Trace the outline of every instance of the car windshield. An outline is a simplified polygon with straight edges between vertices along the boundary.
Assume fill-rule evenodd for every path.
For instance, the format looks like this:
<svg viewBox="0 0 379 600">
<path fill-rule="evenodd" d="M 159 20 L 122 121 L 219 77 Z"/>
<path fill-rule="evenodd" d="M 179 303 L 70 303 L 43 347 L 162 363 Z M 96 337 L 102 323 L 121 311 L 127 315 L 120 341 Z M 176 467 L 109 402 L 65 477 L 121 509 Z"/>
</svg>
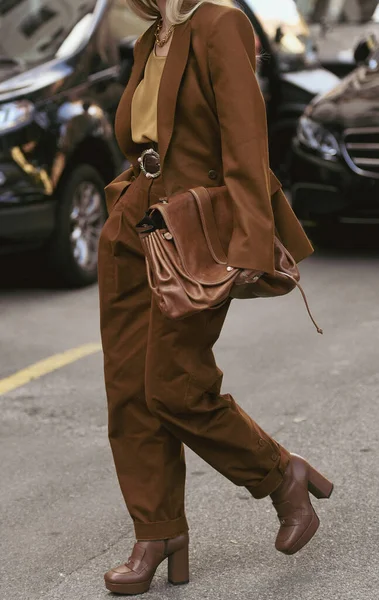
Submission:
<svg viewBox="0 0 379 600">
<path fill-rule="evenodd" d="M 305 49 L 304 43 L 309 37 L 309 30 L 303 19 L 300 15 L 294 0 L 248 0 L 248 4 L 252 7 L 257 16 L 264 25 L 265 29 L 272 40 L 279 37 L 281 50 L 289 53 L 298 54 L 303 54 Z"/>
<path fill-rule="evenodd" d="M 98 0 L 0 0 L 0 63 L 10 62 L 22 65 L 26 65 L 48 60 L 60 55 L 65 55 L 80 45 L 89 29 Z"/>
<path fill-rule="evenodd" d="M 299 14 L 295 4 L 292 0 L 270 0 L 270 3 L 266 0 L 252 0 L 252 4 L 259 17 L 266 22 L 274 21 L 275 22 L 279 21 L 296 25 L 299 21 Z"/>
</svg>

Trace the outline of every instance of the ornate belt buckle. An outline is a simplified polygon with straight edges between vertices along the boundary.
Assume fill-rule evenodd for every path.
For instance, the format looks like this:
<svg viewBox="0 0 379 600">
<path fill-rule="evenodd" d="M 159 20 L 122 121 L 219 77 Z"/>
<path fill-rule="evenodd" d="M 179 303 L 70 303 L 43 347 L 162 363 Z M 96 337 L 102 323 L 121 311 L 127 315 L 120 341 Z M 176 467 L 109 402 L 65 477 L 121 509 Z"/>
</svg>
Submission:
<svg viewBox="0 0 379 600">
<path fill-rule="evenodd" d="M 147 178 L 156 178 L 161 175 L 160 164 L 160 157 L 158 153 L 153 148 L 149 148 L 144 150 L 138 160 L 141 170 Z"/>
</svg>

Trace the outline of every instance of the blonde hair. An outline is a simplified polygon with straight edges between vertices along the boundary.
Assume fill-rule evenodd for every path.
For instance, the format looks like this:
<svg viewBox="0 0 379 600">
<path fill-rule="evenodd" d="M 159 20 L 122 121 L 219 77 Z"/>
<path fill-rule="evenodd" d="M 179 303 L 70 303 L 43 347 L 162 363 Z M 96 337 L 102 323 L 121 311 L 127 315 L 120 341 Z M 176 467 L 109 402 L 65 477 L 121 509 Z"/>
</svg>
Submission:
<svg viewBox="0 0 379 600">
<path fill-rule="evenodd" d="M 169 22 L 177 25 L 189 19 L 199 6 L 206 2 L 224 6 L 234 6 L 233 0 L 167 0 L 166 5 L 166 15 Z M 156 0 L 126 0 L 131 9 L 140 17 L 146 20 L 154 20 L 161 15 Z"/>
</svg>

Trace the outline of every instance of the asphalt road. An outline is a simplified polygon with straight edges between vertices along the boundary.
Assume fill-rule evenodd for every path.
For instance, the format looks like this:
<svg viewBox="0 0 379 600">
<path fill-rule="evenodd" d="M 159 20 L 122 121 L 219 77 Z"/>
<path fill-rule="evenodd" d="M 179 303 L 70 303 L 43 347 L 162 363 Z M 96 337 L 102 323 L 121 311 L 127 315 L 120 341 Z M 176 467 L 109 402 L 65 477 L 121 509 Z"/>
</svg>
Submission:
<svg viewBox="0 0 379 600">
<path fill-rule="evenodd" d="M 335 493 L 329 501 L 314 501 L 321 520 L 321 528 L 311 544 L 294 557 L 285 557 L 273 549 L 278 522 L 268 499 L 255 502 L 245 490 L 234 486 L 188 450 L 187 510 L 191 537 L 191 583 L 178 589 L 166 584 L 166 566 L 161 564 L 147 598 L 163 600 L 231 600 L 376 600 L 379 596 L 378 456 L 379 394 L 379 305 L 378 251 L 319 253 L 302 266 L 302 279 L 314 313 L 326 333 L 320 337 L 309 322 L 298 291 L 283 299 L 234 302 L 216 352 L 220 366 L 225 372 L 224 389 L 230 391 L 255 419 L 289 449 L 305 456 L 335 481 Z M 113 597 L 103 588 L 102 572 L 128 558 L 133 542 L 133 530 L 121 498 L 108 445 L 101 353 L 91 354 L 0 396 L 0 445 L 1 467 L 0 492 L 0 600 L 102 600 Z M 46 357 L 99 339 L 97 288 L 68 291 L 32 287 L 33 278 L 23 263 L 0 283 L 1 343 L 0 380 Z"/>
</svg>

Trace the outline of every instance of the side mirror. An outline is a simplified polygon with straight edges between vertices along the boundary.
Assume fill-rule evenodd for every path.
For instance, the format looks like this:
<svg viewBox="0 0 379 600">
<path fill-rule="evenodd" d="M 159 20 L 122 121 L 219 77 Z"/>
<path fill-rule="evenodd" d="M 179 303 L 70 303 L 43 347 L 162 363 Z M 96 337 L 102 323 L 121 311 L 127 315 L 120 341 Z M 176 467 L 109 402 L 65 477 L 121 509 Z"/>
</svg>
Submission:
<svg viewBox="0 0 379 600">
<path fill-rule="evenodd" d="M 134 60 L 133 54 L 136 37 L 128 37 L 121 40 L 118 48 L 119 52 L 120 64 L 120 69 L 119 73 L 118 80 L 122 85 L 126 85 L 128 83 L 132 68 Z"/>
<path fill-rule="evenodd" d="M 354 51 L 354 59 L 357 64 L 361 64 L 366 62 L 371 55 L 377 46 L 377 40 L 375 35 L 371 34 L 365 39 L 359 42 L 356 47 Z"/>
</svg>

